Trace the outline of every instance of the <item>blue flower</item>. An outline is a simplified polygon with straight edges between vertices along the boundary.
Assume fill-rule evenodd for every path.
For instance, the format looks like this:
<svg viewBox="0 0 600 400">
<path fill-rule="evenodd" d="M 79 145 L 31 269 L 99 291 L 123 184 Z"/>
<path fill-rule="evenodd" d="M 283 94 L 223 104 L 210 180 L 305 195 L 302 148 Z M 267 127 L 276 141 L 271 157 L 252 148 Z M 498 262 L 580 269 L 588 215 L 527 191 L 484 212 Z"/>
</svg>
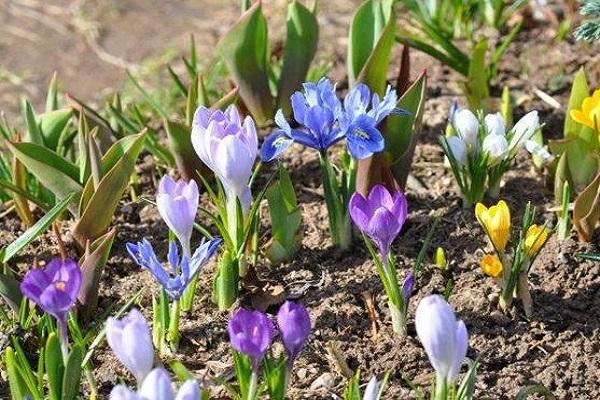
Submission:
<svg viewBox="0 0 600 400">
<path fill-rule="evenodd" d="M 166 270 L 158 260 L 152 246 L 146 238 L 136 244 L 127 242 L 126 247 L 130 255 L 138 265 L 149 270 L 171 298 L 175 300 L 179 299 L 190 282 L 195 277 L 216 251 L 222 242 L 222 238 L 215 238 L 208 241 L 203 241 L 190 258 L 183 256 L 180 260 L 176 243 L 172 240 L 169 244 L 168 261 L 171 271 Z"/>
<path fill-rule="evenodd" d="M 275 115 L 275 121 L 279 129 L 268 136 L 265 140 L 261 148 L 261 159 L 265 162 L 269 162 L 277 157 L 291 146 L 294 141 L 292 137 L 292 129 L 291 127 L 285 118 L 281 109 L 279 109 Z"/>
</svg>

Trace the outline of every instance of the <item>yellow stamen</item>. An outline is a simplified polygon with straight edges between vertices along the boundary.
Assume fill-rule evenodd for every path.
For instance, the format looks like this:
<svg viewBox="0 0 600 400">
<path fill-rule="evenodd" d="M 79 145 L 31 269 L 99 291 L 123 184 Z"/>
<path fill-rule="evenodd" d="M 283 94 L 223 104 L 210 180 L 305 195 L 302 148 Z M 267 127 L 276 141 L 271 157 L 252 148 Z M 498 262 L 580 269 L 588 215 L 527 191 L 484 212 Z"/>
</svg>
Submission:
<svg viewBox="0 0 600 400">
<path fill-rule="evenodd" d="M 64 292 L 65 290 L 66 285 L 65 282 L 60 281 L 55 283 L 55 287 L 59 290 Z"/>
</svg>

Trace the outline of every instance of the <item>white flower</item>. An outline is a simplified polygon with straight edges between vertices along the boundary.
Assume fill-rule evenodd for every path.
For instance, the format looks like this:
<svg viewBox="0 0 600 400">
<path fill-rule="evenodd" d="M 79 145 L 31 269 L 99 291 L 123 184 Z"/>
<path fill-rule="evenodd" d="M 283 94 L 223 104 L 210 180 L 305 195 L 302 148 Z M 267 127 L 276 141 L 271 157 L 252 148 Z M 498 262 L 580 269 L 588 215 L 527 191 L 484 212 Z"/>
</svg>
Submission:
<svg viewBox="0 0 600 400">
<path fill-rule="evenodd" d="M 467 147 L 464 141 L 460 138 L 455 136 L 445 137 L 443 140 L 445 150 L 447 154 L 450 153 L 457 163 L 459 167 L 465 166 L 467 163 Z"/>
<path fill-rule="evenodd" d="M 505 126 L 504 119 L 500 113 L 495 113 L 493 114 L 487 114 L 484 119 L 485 124 L 487 129 L 488 135 L 492 135 L 492 134 L 505 136 L 506 130 Z"/>
<path fill-rule="evenodd" d="M 479 127 L 479 122 L 476 116 L 469 109 L 457 109 L 452 116 L 452 124 L 458 135 L 466 144 L 470 145 L 474 148 L 477 148 Z"/>
<path fill-rule="evenodd" d="M 492 134 L 488 134 L 485 138 L 482 146 L 484 151 L 488 153 L 488 161 L 490 165 L 495 164 L 497 161 L 502 159 L 506 156 L 508 148 L 508 142 L 504 135 Z"/>
<path fill-rule="evenodd" d="M 551 162 L 554 158 L 554 156 L 548 152 L 547 148 L 532 140 L 528 140 L 525 144 L 526 150 L 530 153 L 541 158 L 545 162 Z"/>
<path fill-rule="evenodd" d="M 515 153 L 524 146 L 527 141 L 532 137 L 539 128 L 539 119 L 538 112 L 534 110 L 528 113 L 519 120 L 515 125 L 512 130 L 512 136 L 510 140 L 509 147 L 511 152 Z"/>
</svg>

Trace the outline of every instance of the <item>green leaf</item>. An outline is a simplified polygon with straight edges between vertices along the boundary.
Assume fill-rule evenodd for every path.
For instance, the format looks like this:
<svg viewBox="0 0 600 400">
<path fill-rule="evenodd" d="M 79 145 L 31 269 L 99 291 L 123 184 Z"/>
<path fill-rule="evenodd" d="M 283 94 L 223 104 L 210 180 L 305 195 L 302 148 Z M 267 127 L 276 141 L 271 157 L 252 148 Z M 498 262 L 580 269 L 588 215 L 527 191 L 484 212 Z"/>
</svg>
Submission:
<svg viewBox="0 0 600 400">
<path fill-rule="evenodd" d="M 392 172 L 398 183 L 403 187 L 407 180 L 414 152 L 420 131 L 425 100 L 427 78 L 424 71 L 411 86 L 407 90 L 398 101 L 397 106 L 412 113 L 408 116 L 397 115 L 391 114 L 385 121 L 383 130 L 385 137 L 385 152 L 392 170 Z"/>
<path fill-rule="evenodd" d="M 600 174 L 599 172 L 594 181 L 583 190 L 576 199 L 574 203 L 573 216 L 573 223 L 579 235 L 580 240 L 587 242 L 592 238 L 593 233 L 597 226 L 600 219 Z"/>
<path fill-rule="evenodd" d="M 53 150 L 57 149 L 61 135 L 69 122 L 73 114 L 72 109 L 61 109 L 53 111 L 47 112 L 39 116 L 39 124 L 41 132 L 44 138 L 44 142 L 47 147 Z"/>
<path fill-rule="evenodd" d="M 557 398 L 547 388 L 542 385 L 537 384 L 533 385 L 529 385 L 524 387 L 519 391 L 515 397 L 515 400 L 525 400 L 532 394 L 539 394 L 543 395 L 545 399 L 550 400 L 554 400 Z"/>
<path fill-rule="evenodd" d="M 41 145 L 44 145 L 44 139 L 41 131 L 39 125 L 35 112 L 32 107 L 29 101 L 25 99 L 23 109 L 26 123 L 27 127 L 27 134 L 25 138 L 25 141 Z"/>
<path fill-rule="evenodd" d="M 191 141 L 191 128 L 183 124 L 165 119 L 164 124 L 169 140 L 169 146 L 171 151 L 174 156 L 178 171 L 185 180 L 196 179 L 199 173 L 203 175 L 210 173 L 210 171 L 202 162 L 195 151 Z"/>
<path fill-rule="evenodd" d="M 20 251 L 50 226 L 54 221 L 67 207 L 75 196 L 75 193 L 71 193 L 59 202 L 43 217 L 14 241 L 3 250 L 1 259 L 2 263 L 6 263 L 16 254 Z"/>
<path fill-rule="evenodd" d="M 354 15 L 350 27 L 347 63 L 350 86 L 354 86 L 358 81 L 363 82 L 376 92 L 382 94 L 385 89 L 386 76 L 391 55 L 391 49 L 394 41 L 395 31 L 395 19 L 392 6 L 394 1 L 386 0 L 365 0 Z"/>
<path fill-rule="evenodd" d="M 577 138 L 584 126 L 582 125 L 571 118 L 571 110 L 580 109 L 584 98 L 588 97 L 590 91 L 584 68 L 582 66 L 575 76 L 572 86 L 569 101 L 565 115 L 565 119 L 563 131 L 563 138 Z"/>
<path fill-rule="evenodd" d="M 10 275 L 4 273 L 0 273 L 0 295 L 14 312 L 18 312 L 20 303 L 21 303 L 23 296 L 21 292 L 19 283 L 16 278 Z"/>
<path fill-rule="evenodd" d="M 168 364 L 173 372 L 177 377 L 179 381 L 184 382 L 191 379 L 195 379 L 194 375 L 180 362 L 178 361 L 173 361 Z"/>
<path fill-rule="evenodd" d="M 46 98 L 46 102 L 45 111 L 48 112 L 58 110 L 58 84 L 56 71 L 53 75 L 49 84 Z"/>
<path fill-rule="evenodd" d="M 85 318 L 89 318 L 96 309 L 98 301 L 98 292 L 100 280 L 111 250 L 116 231 L 114 227 L 111 231 L 97 239 L 95 242 L 86 247 L 86 251 L 80 262 L 82 277 L 81 287 L 79 292 L 78 299 L 81 304 L 81 311 Z"/>
<path fill-rule="evenodd" d="M 78 181 L 79 177 L 79 172 L 77 167 L 65 159 L 48 149 L 38 144 L 21 142 L 23 143 L 6 141 L 6 146 L 44 186 L 54 193 L 58 199 L 63 199 L 72 192 L 76 193 L 73 203 L 69 204 L 69 209 L 74 216 L 78 215 L 76 203 L 83 188 Z"/>
<path fill-rule="evenodd" d="M 12 399 L 23 399 L 27 396 L 33 396 L 32 392 L 28 388 L 28 386 L 20 373 L 17 359 L 14 351 L 10 346 L 4 351 L 4 355 L 3 359 L 8 377 L 8 382 Z M 38 395 L 33 398 L 37 399 L 42 397 Z"/>
<path fill-rule="evenodd" d="M 487 76 L 486 60 L 485 60 L 488 48 L 488 44 L 487 39 L 483 39 L 474 46 L 471 53 L 471 60 L 469 64 L 468 77 L 468 81 L 464 84 L 465 92 L 470 108 L 474 110 L 486 109 L 486 105 L 485 103 L 489 97 L 488 74 Z"/>
<path fill-rule="evenodd" d="M 80 388 L 80 384 L 82 367 L 82 363 L 84 352 L 82 345 L 74 345 L 69 353 L 64 370 L 64 375 L 62 378 L 62 400 L 74 400 L 77 398 Z"/>
<path fill-rule="evenodd" d="M 136 161 L 143 147 L 145 135 L 145 131 L 135 136 L 133 142 L 111 169 L 105 169 L 105 174 L 100 182 L 98 186 L 85 206 L 81 215 L 72 229 L 73 236 L 77 241 L 81 247 L 85 247 L 88 240 L 92 241 L 106 232 L 110 224 L 116 208 L 129 182 L 130 177 L 134 171 Z M 88 178 L 87 187 L 90 183 Z M 112 156 L 112 154 L 107 154 L 107 156 Z M 104 162 L 107 157 L 103 161 L 104 168 Z"/>
<path fill-rule="evenodd" d="M 274 109 L 273 99 L 269 87 L 267 77 L 267 58 L 268 50 L 267 23 L 262 11 L 261 2 L 257 2 L 245 11 L 230 31 L 223 36 L 217 46 L 219 54 L 225 63 L 233 79 L 239 88 L 240 95 L 246 106 L 254 117 L 259 125 L 263 125 L 272 118 Z"/>
<path fill-rule="evenodd" d="M 283 56 L 283 64 L 277 90 L 278 104 L 283 110 L 285 114 L 289 114 L 290 110 L 290 104 L 289 99 L 292 93 L 300 88 L 301 83 L 305 80 L 308 71 L 317 49 L 319 28 L 317 19 L 315 15 L 303 5 L 296 1 L 294 1 L 288 5 L 287 28 L 287 34 Z"/>
<path fill-rule="evenodd" d="M 45 368 L 48 381 L 49 400 L 61 400 L 62 387 L 63 381 L 63 374 L 64 368 L 60 342 L 56 333 L 51 332 L 46 342 L 44 354 L 45 354 Z"/>
<path fill-rule="evenodd" d="M 81 114 L 85 114 L 87 120 L 91 128 L 98 126 L 99 132 L 97 138 L 99 142 L 101 151 L 108 149 L 113 142 L 115 138 L 118 138 L 117 133 L 112 130 L 110 123 L 93 109 L 78 99 L 72 96 L 67 94 L 66 97 L 77 118 L 80 118 Z"/>
</svg>

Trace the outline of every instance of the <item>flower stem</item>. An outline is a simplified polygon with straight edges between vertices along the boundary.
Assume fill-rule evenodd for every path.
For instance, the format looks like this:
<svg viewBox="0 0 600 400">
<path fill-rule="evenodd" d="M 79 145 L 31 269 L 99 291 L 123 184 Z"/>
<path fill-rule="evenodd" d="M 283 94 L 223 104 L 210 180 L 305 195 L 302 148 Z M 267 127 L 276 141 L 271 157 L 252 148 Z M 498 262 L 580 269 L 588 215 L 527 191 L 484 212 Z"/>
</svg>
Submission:
<svg viewBox="0 0 600 400">
<path fill-rule="evenodd" d="M 396 334 L 402 337 L 406 335 L 406 315 L 405 310 L 400 307 L 396 306 L 391 300 L 388 300 L 388 306 L 390 310 L 391 317 L 393 330 Z"/>
<path fill-rule="evenodd" d="M 437 400 L 448 400 L 448 387 L 446 379 L 440 376 L 436 376 L 436 382 L 435 395 L 434 399 Z"/>
<path fill-rule="evenodd" d="M 186 312 L 190 312 L 193 307 L 193 301 L 195 296 L 198 280 L 197 274 L 190 282 L 187 287 L 184 291 L 181 297 L 181 309 Z M 191 249 L 189 243 L 186 245 L 182 243 L 183 257 L 187 257 L 188 260 L 191 260 Z"/>
<path fill-rule="evenodd" d="M 64 365 L 66 365 L 69 353 L 68 333 L 67 320 L 67 315 L 57 318 L 57 323 L 62 354 L 63 358 Z"/>
<path fill-rule="evenodd" d="M 176 352 L 178 348 L 180 337 L 179 327 L 180 321 L 180 313 L 181 309 L 179 300 L 173 300 L 171 307 L 171 311 L 169 321 L 168 334 L 167 332 L 169 342 L 173 351 Z"/>
<path fill-rule="evenodd" d="M 247 395 L 245 400 L 254 400 L 256 397 L 256 395 L 258 387 L 258 375 L 257 371 L 253 368 L 250 379 L 250 383 L 249 383 Z"/>
</svg>

